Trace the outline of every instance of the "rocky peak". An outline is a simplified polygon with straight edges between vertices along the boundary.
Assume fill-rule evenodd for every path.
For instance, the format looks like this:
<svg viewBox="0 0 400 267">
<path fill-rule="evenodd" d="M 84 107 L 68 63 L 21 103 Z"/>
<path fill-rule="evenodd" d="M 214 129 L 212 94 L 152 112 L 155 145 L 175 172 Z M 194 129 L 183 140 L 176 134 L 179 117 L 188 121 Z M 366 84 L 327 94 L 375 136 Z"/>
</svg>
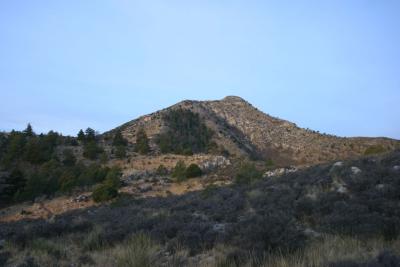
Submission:
<svg viewBox="0 0 400 267">
<path fill-rule="evenodd" d="M 342 138 L 301 128 L 295 124 L 266 114 L 238 96 L 227 96 L 221 100 L 213 101 L 198 101 L 186 100 L 155 113 L 138 118 L 119 127 L 125 137 L 129 142 L 134 143 L 137 129 L 143 127 L 151 140 L 161 132 L 165 126 L 162 119 L 162 114 L 178 107 L 188 109 L 200 115 L 208 127 L 215 133 L 214 140 L 218 146 L 223 148 L 232 155 L 239 156 L 259 156 L 270 159 L 279 165 L 307 165 L 340 159 L 350 158 L 363 155 L 368 147 L 378 145 L 388 150 L 400 147 L 400 141 L 381 138 Z M 156 147 L 154 141 L 152 147 Z"/>
<path fill-rule="evenodd" d="M 239 102 L 244 103 L 248 103 L 247 101 L 242 98 L 238 96 L 226 96 L 226 97 L 221 100 L 221 101 L 226 102 L 235 103 Z"/>
<path fill-rule="evenodd" d="M 216 102 L 225 103 L 223 104 L 243 105 L 247 105 L 251 106 L 251 104 L 242 98 L 238 96 L 227 96 L 222 99 L 222 100 Z"/>
</svg>

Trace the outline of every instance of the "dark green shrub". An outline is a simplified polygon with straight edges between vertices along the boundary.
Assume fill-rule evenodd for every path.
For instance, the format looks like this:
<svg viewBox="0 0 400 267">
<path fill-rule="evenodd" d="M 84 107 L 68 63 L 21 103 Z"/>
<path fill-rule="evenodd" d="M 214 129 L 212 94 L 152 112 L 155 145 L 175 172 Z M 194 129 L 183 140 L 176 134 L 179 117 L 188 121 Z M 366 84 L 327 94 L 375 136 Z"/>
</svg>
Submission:
<svg viewBox="0 0 400 267">
<path fill-rule="evenodd" d="M 114 181 L 106 180 L 105 182 L 97 186 L 93 192 L 92 197 L 95 202 L 101 202 L 110 200 L 116 198 L 118 195 L 118 188 L 115 184 Z"/>
<path fill-rule="evenodd" d="M 101 166 L 96 164 L 91 164 L 90 166 L 84 167 L 78 179 L 79 186 L 90 185 L 101 182 L 106 179 L 106 177 L 109 171 L 109 168 L 101 168 Z"/>
<path fill-rule="evenodd" d="M 178 161 L 172 172 L 171 176 L 178 182 L 180 182 L 186 179 L 186 166 L 184 162 L 180 160 L 181 161 Z"/>
<path fill-rule="evenodd" d="M 126 157 L 126 147 L 122 145 L 118 145 L 116 148 L 115 152 L 115 156 L 120 159 L 122 159 Z"/>
<path fill-rule="evenodd" d="M 157 169 L 156 172 L 157 175 L 163 176 L 168 174 L 168 170 L 165 166 L 161 164 Z"/>
<path fill-rule="evenodd" d="M 120 168 L 116 167 L 112 167 L 114 168 L 109 169 L 105 178 L 105 183 L 109 183 L 113 186 L 117 188 L 119 188 L 121 184 L 120 178 L 122 174 Z"/>
<path fill-rule="evenodd" d="M 64 149 L 63 152 L 63 164 L 67 166 L 71 166 L 75 165 L 76 161 L 76 158 L 72 150 L 70 149 Z"/>
<path fill-rule="evenodd" d="M 89 142 L 85 143 L 84 148 L 83 155 L 85 158 L 92 159 L 92 160 L 97 159 L 98 155 L 99 154 L 103 152 L 103 149 L 97 145 L 98 144 L 94 141 L 87 141 Z"/>
<path fill-rule="evenodd" d="M 140 153 L 141 154 L 145 154 L 149 153 L 150 149 L 149 145 L 149 141 L 146 133 L 144 129 L 142 128 L 140 128 L 137 134 L 136 138 L 136 142 L 135 151 Z"/>
<path fill-rule="evenodd" d="M 3 199 L 7 201 L 12 200 L 15 195 L 19 192 L 22 193 L 26 185 L 26 179 L 23 173 L 18 169 L 13 169 L 11 173 L 6 177 L 5 182 L 7 186 L 2 192 L 1 199 Z"/>
<path fill-rule="evenodd" d="M 128 142 L 127 141 L 122 135 L 121 131 L 119 130 L 118 129 L 115 135 L 114 134 L 113 142 L 113 146 L 117 147 L 120 146 L 126 146 Z"/>
<path fill-rule="evenodd" d="M 271 159 L 267 159 L 265 163 L 265 167 L 268 169 L 273 169 L 275 166 L 275 164 L 273 160 Z"/>
<path fill-rule="evenodd" d="M 235 177 L 235 182 L 239 184 L 248 184 L 252 182 L 261 178 L 262 178 L 262 172 L 258 170 L 257 169 L 254 164 L 249 162 L 244 162 L 240 167 Z"/>
<path fill-rule="evenodd" d="M 191 178 L 198 177 L 202 175 L 202 171 L 198 165 L 196 164 L 191 164 L 186 170 L 186 176 L 187 178 Z"/>
</svg>

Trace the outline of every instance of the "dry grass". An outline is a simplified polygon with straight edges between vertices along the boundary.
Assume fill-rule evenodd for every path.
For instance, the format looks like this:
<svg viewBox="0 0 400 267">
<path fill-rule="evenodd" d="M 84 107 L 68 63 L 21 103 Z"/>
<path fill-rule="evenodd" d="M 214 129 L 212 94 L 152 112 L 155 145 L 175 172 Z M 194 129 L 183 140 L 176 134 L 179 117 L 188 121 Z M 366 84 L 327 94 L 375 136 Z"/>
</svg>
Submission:
<svg viewBox="0 0 400 267">
<path fill-rule="evenodd" d="M 160 245 L 153 241 L 145 234 L 140 233 L 133 236 L 127 241 L 112 248 L 95 252 L 96 253 L 92 253 L 92 257 L 96 262 L 95 266 L 116 266 L 145 267 L 150 267 L 155 266 L 156 261 L 159 259 L 160 253 Z"/>
<path fill-rule="evenodd" d="M 12 256 L 8 262 L 9 266 L 16 266 L 31 257 L 38 266 L 71 266 L 71 262 L 79 266 L 95 266 L 106 267 L 110 266 L 129 267 L 139 267 L 162 266 L 168 267 L 177 266 L 202 267 L 233 267 L 237 266 L 250 267 L 256 266 L 269 267 L 321 267 L 326 266 L 330 263 L 346 260 L 357 262 L 364 262 L 375 258 L 381 252 L 386 249 L 392 250 L 395 254 L 400 255 L 400 240 L 388 242 L 378 238 L 377 239 L 361 240 L 356 238 L 335 236 L 325 236 L 318 241 L 312 243 L 302 251 L 288 255 L 280 253 L 266 254 L 260 257 L 250 252 L 244 261 L 238 263 L 228 259 L 228 255 L 234 252 L 236 248 L 225 245 L 218 245 L 213 249 L 191 258 L 188 252 L 184 247 L 178 247 L 174 249 L 175 253 L 169 255 L 163 246 L 152 240 L 146 235 L 141 233 L 134 235 L 126 241 L 111 247 L 104 244 L 99 237 L 102 230 L 95 227 L 82 242 L 77 242 L 79 237 L 73 235 L 51 239 L 42 239 L 34 240 L 25 248 L 21 248 L 11 243 L 6 243 L 5 250 L 9 252 Z"/>
<path fill-rule="evenodd" d="M 373 259 L 381 252 L 386 249 L 392 250 L 395 254 L 400 255 L 400 240 L 397 240 L 389 242 L 379 238 L 376 239 L 362 240 L 356 238 L 335 236 L 330 236 L 326 235 L 320 240 L 312 243 L 303 251 L 287 255 L 282 253 L 266 254 L 264 256 L 260 257 L 255 256 L 250 253 L 246 264 L 240 264 L 240 266 L 284 267 L 320 267 L 327 266 L 327 264 L 334 262 L 347 260 L 357 262 L 364 262 Z M 208 265 L 210 266 L 229 267 L 238 265 L 233 262 L 228 262 L 221 257 L 216 265 Z"/>
</svg>

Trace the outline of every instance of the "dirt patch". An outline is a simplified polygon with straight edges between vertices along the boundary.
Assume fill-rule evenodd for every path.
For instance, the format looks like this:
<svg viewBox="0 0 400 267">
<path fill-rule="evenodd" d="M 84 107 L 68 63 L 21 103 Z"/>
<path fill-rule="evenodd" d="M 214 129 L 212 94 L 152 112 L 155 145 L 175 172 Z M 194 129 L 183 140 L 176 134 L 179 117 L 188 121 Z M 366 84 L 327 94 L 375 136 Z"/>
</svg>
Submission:
<svg viewBox="0 0 400 267">
<path fill-rule="evenodd" d="M 74 197 L 69 197 L 63 196 L 59 197 L 34 203 L 27 202 L 9 207 L 4 209 L 0 211 L 0 222 L 4 222 L 17 221 L 24 219 L 51 219 L 52 216 L 62 214 L 69 211 L 78 209 L 82 209 L 95 205 L 97 205 L 90 199 L 84 202 L 79 202 L 75 201 L 76 196 Z M 85 193 L 86 195 L 90 195 L 90 193 Z"/>
<path fill-rule="evenodd" d="M 50 220 L 53 216 L 62 214 L 69 211 L 88 208 L 99 204 L 96 203 L 89 197 L 84 201 L 77 201 L 78 196 L 64 196 L 46 200 L 35 203 L 27 202 L 19 204 L 0 210 L 0 222 L 7 222 L 18 221 L 24 219 L 43 219 Z M 190 192 L 204 189 L 208 184 L 222 185 L 229 184 L 231 181 L 211 181 L 204 177 L 202 178 L 195 178 L 179 183 L 160 184 L 159 182 L 150 183 L 136 182 L 133 183 L 121 188 L 119 192 L 133 195 L 138 198 L 157 197 L 165 197 L 171 195 L 181 195 Z M 79 196 L 91 196 L 90 191 L 85 193 L 79 195 Z M 142 192 L 145 184 L 148 189 L 146 192 Z"/>
</svg>

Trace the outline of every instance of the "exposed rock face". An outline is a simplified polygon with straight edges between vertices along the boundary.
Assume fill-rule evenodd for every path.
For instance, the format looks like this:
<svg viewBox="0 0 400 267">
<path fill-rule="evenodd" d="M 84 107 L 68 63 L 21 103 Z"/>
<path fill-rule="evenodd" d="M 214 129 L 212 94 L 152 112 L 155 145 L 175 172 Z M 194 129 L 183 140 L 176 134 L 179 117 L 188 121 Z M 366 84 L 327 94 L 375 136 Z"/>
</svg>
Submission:
<svg viewBox="0 0 400 267">
<path fill-rule="evenodd" d="M 118 127 L 122 133 L 131 143 L 135 143 L 137 130 L 142 126 L 149 137 L 152 148 L 158 150 L 153 139 L 166 128 L 161 116 L 169 110 L 179 108 L 188 109 L 199 114 L 209 128 L 214 131 L 214 141 L 219 145 L 225 148 L 231 155 L 242 156 L 248 156 L 273 159 L 275 163 L 287 165 L 291 164 L 298 165 L 305 165 L 355 157 L 363 154 L 368 147 L 379 145 L 386 149 L 391 150 L 400 146 L 399 141 L 386 138 L 342 138 L 313 131 L 301 128 L 290 122 L 270 116 L 260 111 L 249 103 L 239 97 L 229 96 L 219 101 L 184 101 L 166 109 L 144 116 Z M 112 131 L 104 134 L 112 134 Z"/>
<path fill-rule="evenodd" d="M 291 173 L 293 173 L 297 171 L 297 168 L 295 167 L 292 167 L 288 168 L 280 168 L 273 170 L 267 171 L 264 175 L 264 177 L 268 177 L 279 176 L 285 175 Z"/>
<path fill-rule="evenodd" d="M 215 170 L 215 169 L 223 167 L 228 166 L 231 164 L 230 160 L 225 157 L 221 156 L 216 156 L 218 157 L 211 158 L 210 160 L 203 162 L 200 166 L 203 172 L 207 172 Z"/>
<path fill-rule="evenodd" d="M 80 195 L 73 199 L 74 202 L 85 202 L 89 201 L 89 196 L 87 195 L 81 194 L 83 195 Z"/>
</svg>

